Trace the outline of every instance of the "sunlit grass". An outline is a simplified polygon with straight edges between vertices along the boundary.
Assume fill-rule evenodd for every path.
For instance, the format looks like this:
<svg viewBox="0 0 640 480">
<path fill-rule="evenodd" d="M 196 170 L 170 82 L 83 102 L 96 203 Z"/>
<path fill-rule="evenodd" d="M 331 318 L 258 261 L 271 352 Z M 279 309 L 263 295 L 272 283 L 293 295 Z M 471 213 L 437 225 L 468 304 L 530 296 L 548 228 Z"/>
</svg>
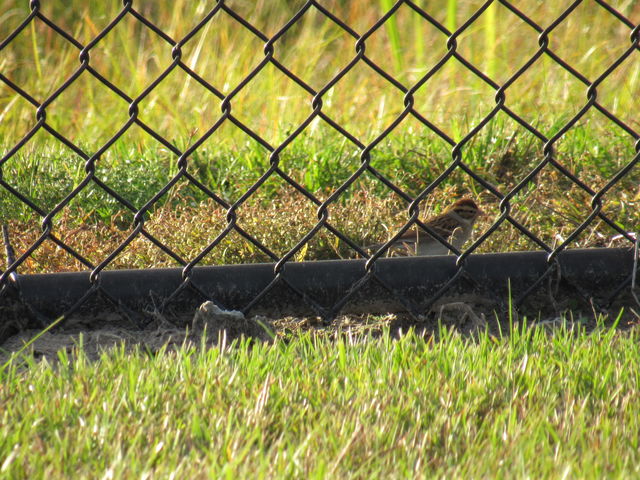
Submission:
<svg viewBox="0 0 640 480">
<path fill-rule="evenodd" d="M 154 477 L 305 478 L 514 477 L 557 478 L 565 475 L 578 478 L 633 477 L 638 475 L 638 417 L 634 409 L 640 388 L 636 365 L 640 360 L 636 329 L 623 334 L 601 328 L 588 335 L 561 329 L 550 335 L 544 328 L 516 328 L 510 338 L 501 339 L 482 334 L 476 341 L 442 330 L 437 340 L 408 335 L 395 342 L 386 334 L 377 339 L 346 334 L 338 341 L 311 334 L 271 345 L 241 343 L 232 348 L 203 350 L 190 345 L 171 352 L 162 350 L 151 356 L 141 351 L 129 355 L 117 348 L 106 352 L 94 363 L 81 353 L 61 351 L 55 366 L 30 360 L 27 369 L 17 361 L 0 374 L 0 404 L 5 405 L 0 421 L 1 475 L 10 478 L 60 477 Z"/>
<path fill-rule="evenodd" d="M 223 11 L 219 12 L 182 47 L 182 61 L 226 96 L 263 60 L 263 41 Z M 91 51 L 91 67 L 133 98 L 141 94 L 172 62 L 171 45 L 128 14 Z M 79 50 L 37 19 L 0 53 L 1 72 L 40 102 L 47 98 L 79 67 Z M 355 56 L 355 39 L 313 7 L 274 44 L 275 58 L 318 91 Z M 446 53 L 447 36 L 404 4 L 388 21 L 367 39 L 367 56 L 409 88 Z M 495 3 L 457 38 L 458 52 L 500 84 L 538 50 L 537 32 L 504 7 Z M 178 67 L 140 102 L 140 118 L 172 142 L 182 138 L 198 139 L 221 116 L 221 101 Z M 549 35 L 553 51 L 592 81 L 629 46 L 629 29 L 602 8 L 586 1 Z M 48 107 L 48 122 L 75 141 L 83 141 L 93 151 L 127 120 L 128 104 L 85 71 L 79 80 Z M 312 111 L 311 97 L 274 67 L 268 66 L 232 100 L 232 110 L 262 137 L 276 144 Z M 507 90 L 508 105 L 531 121 L 553 122 L 558 112 L 571 111 L 587 102 L 586 87 L 544 56 L 518 81 Z M 452 58 L 440 75 L 428 81 L 423 95 L 416 96 L 416 109 L 447 131 L 462 118 L 478 119 L 477 94 L 492 105 L 494 90 Z M 340 83 L 340 91 L 350 95 L 332 99 L 346 112 L 350 105 L 378 104 L 384 91 L 389 105 L 383 112 L 359 107 L 340 121 L 348 129 L 369 123 L 381 113 L 386 126 L 402 109 L 402 93 L 370 69 L 365 77 L 348 74 Z M 43 3 L 41 12 L 86 45 L 120 12 L 120 2 L 103 2 L 98 6 Z M 136 5 L 140 12 L 177 42 L 217 3 L 211 2 Z M 637 53 L 610 75 L 598 91 L 605 106 L 632 123 L 640 73 Z M 0 137 L 5 149 L 22 137 L 35 122 L 35 108 L 2 82 Z M 275 34 L 304 2 L 248 2 L 240 0 L 226 4 L 268 36 Z M 325 2 L 327 8 L 362 35 L 394 2 L 381 1 L 374 4 Z M 478 1 L 452 1 L 424 6 L 430 14 L 452 32 L 483 4 Z M 0 38 L 4 38 L 28 15 L 28 3 L 14 0 L 3 10 Z M 555 3 L 533 3 L 519 7 L 544 28 L 563 11 Z M 632 1 L 618 7 L 636 23 L 640 14 Z M 146 142 L 154 141 L 140 130 L 132 136 Z M 247 139 L 244 133 L 236 129 L 225 133 Z M 465 88 L 451 94 L 452 86 Z M 366 85 L 376 96 L 368 97 Z M 325 102 L 332 100 L 328 91 Z"/>
<path fill-rule="evenodd" d="M 52 232 L 97 265 L 124 240 L 134 228 L 134 214 L 179 172 L 176 156 L 161 149 L 151 149 L 141 144 L 120 142 L 96 164 L 96 176 L 133 208 L 128 211 L 120 201 L 92 182 L 54 218 Z M 225 202 L 219 204 L 184 178 L 146 210 L 145 228 L 187 261 L 208 246 L 228 225 L 227 210 L 269 167 L 262 147 L 252 143 L 219 148 L 207 145 L 189 159 L 188 172 Z M 239 225 L 279 256 L 288 252 L 316 225 L 318 204 L 310 201 L 275 173 L 236 210 Z M 570 235 L 590 213 L 590 195 L 554 169 L 547 167 L 513 197 L 511 215 L 551 246 Z M 390 238 L 410 217 L 407 200 L 389 192 L 386 186 L 366 172 L 328 208 L 330 223 L 358 245 L 368 245 Z M 512 123 L 495 121 L 462 151 L 465 164 L 504 194 L 510 192 L 543 157 L 541 141 L 512 129 Z M 30 145 L 4 165 L 3 178 L 46 213 L 56 207 L 86 176 L 83 160 L 54 145 L 48 153 Z M 306 138 L 281 153 L 281 169 L 322 202 L 361 165 L 359 155 L 344 138 L 328 134 L 318 139 Z M 447 145 L 432 138 L 407 131 L 371 153 L 371 164 L 413 199 L 452 162 Z M 587 128 L 576 128 L 557 146 L 556 160 L 596 191 L 634 157 L 634 147 L 622 131 L 608 130 L 605 123 L 596 140 Z M 421 205 L 422 219 L 439 212 L 456 198 L 472 194 L 488 214 L 477 226 L 478 237 L 500 217 L 499 200 L 458 168 Z M 634 169 L 603 198 L 604 212 L 625 231 L 635 231 L 640 221 L 637 207 L 639 174 Z M 42 235 L 41 217 L 13 196 L 0 196 L 1 219 L 8 224 L 17 253 L 24 251 Z M 269 261 L 268 256 L 233 232 L 203 260 L 203 264 L 247 263 Z M 111 266 L 115 268 L 178 266 L 177 262 L 141 236 L 123 251 Z M 52 242 L 44 242 L 20 268 L 21 274 L 85 268 Z M 354 258 L 355 252 L 326 229 L 322 228 L 296 260 Z M 480 252 L 527 250 L 539 248 L 514 228 L 505 223 L 482 244 Z M 598 219 L 573 243 L 572 247 L 624 246 L 623 240 L 613 241 L 616 232 Z"/>
</svg>

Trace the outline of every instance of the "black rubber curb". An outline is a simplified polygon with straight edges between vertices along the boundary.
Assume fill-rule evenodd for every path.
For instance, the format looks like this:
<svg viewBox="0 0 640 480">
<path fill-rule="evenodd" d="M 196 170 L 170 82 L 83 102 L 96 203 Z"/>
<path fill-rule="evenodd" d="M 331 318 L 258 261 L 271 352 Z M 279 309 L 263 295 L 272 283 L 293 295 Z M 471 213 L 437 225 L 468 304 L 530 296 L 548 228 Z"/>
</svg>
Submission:
<svg viewBox="0 0 640 480">
<path fill-rule="evenodd" d="M 365 260 L 339 260 L 289 263 L 281 275 L 293 288 L 281 281 L 255 304 L 251 304 L 275 278 L 273 264 L 250 264 L 227 266 L 204 266 L 193 269 L 190 279 L 200 292 L 223 308 L 241 310 L 251 305 L 248 313 L 274 316 L 318 314 L 312 303 L 330 310 L 338 304 L 340 313 L 384 313 L 405 310 L 406 305 L 397 296 L 404 296 L 417 305 L 424 304 L 458 273 L 455 256 L 383 258 L 375 263 L 375 275 L 381 282 L 370 280 L 344 303 L 345 297 L 355 283 L 365 276 Z M 568 249 L 557 256 L 557 270 L 550 276 L 547 252 L 521 252 L 469 255 L 464 265 L 465 274 L 456 278 L 446 296 L 468 293 L 506 297 L 509 287 L 514 298 L 537 283 L 543 285 L 542 278 L 565 282 L 594 296 L 604 298 L 629 281 L 633 266 L 633 249 Z M 92 296 L 91 309 L 113 309 L 114 301 L 131 309 L 141 311 L 174 294 L 183 282 L 181 268 L 103 271 L 99 276 L 101 288 L 111 300 L 100 300 L 100 295 Z M 76 303 L 90 290 L 89 272 L 21 275 L 19 281 L 22 301 L 47 317 L 56 318 Z M 168 303 L 174 313 L 191 314 L 206 299 L 194 289 L 185 288 Z"/>
</svg>

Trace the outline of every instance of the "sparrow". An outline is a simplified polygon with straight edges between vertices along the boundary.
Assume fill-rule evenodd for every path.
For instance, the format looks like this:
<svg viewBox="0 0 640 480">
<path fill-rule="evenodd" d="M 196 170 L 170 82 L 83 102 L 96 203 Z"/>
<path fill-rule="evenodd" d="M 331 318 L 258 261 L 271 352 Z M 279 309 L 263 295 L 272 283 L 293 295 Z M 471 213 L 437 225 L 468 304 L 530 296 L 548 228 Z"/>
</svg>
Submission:
<svg viewBox="0 0 640 480">
<path fill-rule="evenodd" d="M 441 214 L 424 221 L 425 225 L 431 229 L 459 250 L 470 237 L 475 222 L 484 213 L 471 198 L 462 198 L 451 205 Z M 449 248 L 420 228 L 414 228 L 407 231 L 400 237 L 390 244 L 389 251 L 402 255 L 428 256 L 433 255 L 445 255 L 450 253 Z M 370 250 L 376 250 L 382 247 L 386 242 L 364 247 Z"/>
</svg>

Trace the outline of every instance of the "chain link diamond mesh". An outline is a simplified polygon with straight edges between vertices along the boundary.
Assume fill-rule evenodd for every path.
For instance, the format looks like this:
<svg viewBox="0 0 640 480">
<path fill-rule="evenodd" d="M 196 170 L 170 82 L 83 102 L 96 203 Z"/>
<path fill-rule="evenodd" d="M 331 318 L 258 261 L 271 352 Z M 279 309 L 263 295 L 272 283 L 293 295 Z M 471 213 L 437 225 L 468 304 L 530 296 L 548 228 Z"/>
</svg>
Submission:
<svg viewBox="0 0 640 480">
<path fill-rule="evenodd" d="M 420 315 L 460 280 L 475 282 L 466 270 L 467 259 L 503 225 L 510 225 L 547 253 L 548 270 L 515 299 L 516 304 L 541 287 L 555 282 L 559 273 L 558 255 L 572 245 L 577 237 L 596 221 L 603 221 L 633 248 L 637 238 L 604 212 L 602 200 L 640 161 L 640 134 L 628 121 L 624 121 L 599 101 L 598 89 L 627 59 L 640 53 L 640 28 L 606 1 L 596 1 L 603 15 L 615 20 L 628 33 L 628 43 L 597 78 L 587 78 L 552 48 L 551 35 L 584 2 L 577 0 L 568 6 L 544 28 L 509 1 L 486 1 L 460 27 L 451 30 L 414 1 L 400 0 L 371 27 L 360 33 L 332 13 L 321 1 L 307 1 L 297 13 L 273 35 L 267 35 L 234 10 L 231 2 L 221 0 L 188 32 L 177 41 L 136 8 L 134 0 L 125 0 L 119 13 L 85 45 L 69 31 L 44 14 L 40 1 L 32 0 L 29 15 L 0 44 L 0 55 L 22 33 L 39 21 L 77 50 L 79 63 L 54 92 L 41 99 L 0 71 L 0 82 L 32 106 L 34 117 L 33 127 L 0 158 L 0 188 L 41 218 L 41 236 L 16 258 L 11 259 L 0 277 L 0 286 L 7 287 L 12 277 L 45 241 L 52 241 L 90 271 L 90 286 L 71 312 L 96 295 L 111 299 L 101 284 L 101 276 L 134 240 L 143 237 L 183 267 L 183 284 L 162 305 L 169 305 L 185 288 L 196 292 L 205 300 L 208 296 L 193 280 L 193 269 L 230 234 L 239 235 L 274 262 L 274 278 L 255 299 L 243 308 L 246 313 L 278 287 L 288 288 L 301 297 L 323 318 L 330 319 L 338 314 L 351 297 L 372 281 L 393 294 L 410 313 Z M 492 224 L 462 251 L 447 243 L 456 258 L 457 272 L 420 308 L 377 274 L 376 262 L 386 254 L 392 241 L 414 226 L 430 230 L 419 218 L 426 200 L 454 173 L 462 173 L 484 188 L 499 204 L 499 214 Z M 139 209 L 101 178 L 96 169 L 101 157 L 134 126 L 139 127 L 175 157 L 176 169 L 171 178 Z M 51 209 L 44 209 L 2 175 L 2 168 L 25 146 L 36 141 L 38 132 L 46 132 L 84 161 L 85 178 Z M 123 21 L 135 21 L 163 41 L 173 60 L 138 96 L 131 97 L 92 66 L 92 55 L 106 36 Z M 141 104 L 175 71 L 180 71 L 219 100 L 221 115 L 209 128 L 184 150 L 162 132 L 140 119 Z M 146 225 L 149 213 L 180 182 L 187 182 L 226 211 L 226 227 L 197 254 L 186 258 L 153 234 Z M 234 87 L 225 94 L 184 62 L 183 49 L 214 19 L 224 14 L 263 45 L 260 62 Z M 415 93 L 455 60 L 494 92 L 494 107 L 457 141 L 415 108 Z M 363 175 L 370 175 L 405 202 L 409 218 L 382 249 L 370 253 L 331 221 L 330 208 Z M 268 151 L 268 167 L 236 201 L 229 202 L 202 182 L 193 171 L 191 159 L 215 132 L 230 124 Z M 133 228 L 124 240 L 97 265 L 54 233 L 55 219 L 90 186 L 99 189 L 133 215 Z M 282 256 L 239 225 L 240 209 L 266 182 L 276 177 L 316 206 L 317 223 Z M 294 28 L 311 9 L 353 39 L 352 59 L 321 88 L 315 88 L 276 58 L 277 41 Z M 513 199 L 529 185 L 543 169 L 554 169 L 559 176 L 591 199 L 589 215 L 565 238 L 552 246 L 512 215 Z M 598 188 L 591 187 L 558 160 L 556 145 L 585 115 L 596 112 L 635 141 L 635 155 Z M 358 150 L 360 165 L 323 200 L 287 173 L 281 164 L 282 153 L 314 122 L 322 122 Z M 356 255 L 367 259 L 361 278 L 333 305 L 322 305 L 287 279 L 287 266 L 314 236 L 324 229 L 351 248 Z M 412 195 L 373 165 L 371 154 L 409 117 L 450 146 L 451 159 L 446 169 L 416 195 Z M 367 143 L 327 113 L 326 94 L 358 66 L 366 66 L 403 97 L 402 110 L 384 130 Z M 498 82 L 462 54 L 458 40 L 476 26 L 479 18 L 495 3 L 506 8 L 538 36 L 535 54 L 517 61 L 523 64 L 505 80 Z M 584 104 L 550 136 L 510 108 L 507 100 L 514 84 L 543 56 L 584 86 Z M 509 190 L 501 190 L 465 162 L 463 154 L 476 137 L 499 114 L 504 114 L 534 137 L 544 158 Z M 436 64 L 409 85 L 373 60 L 366 43 L 385 26 L 399 9 L 410 9 L 422 22 L 440 31 L 446 51 Z M 281 141 L 274 144 L 234 113 L 234 101 L 265 68 L 275 68 L 309 95 L 308 116 Z M 126 111 L 128 119 L 98 148 L 89 152 L 52 125 L 50 110 L 57 99 L 83 76 L 91 76 L 119 100 L 109 108 Z M 632 275 L 604 302 L 610 302 L 632 284 Z M 264 92 L 268 97 L 278 92 Z"/>
</svg>

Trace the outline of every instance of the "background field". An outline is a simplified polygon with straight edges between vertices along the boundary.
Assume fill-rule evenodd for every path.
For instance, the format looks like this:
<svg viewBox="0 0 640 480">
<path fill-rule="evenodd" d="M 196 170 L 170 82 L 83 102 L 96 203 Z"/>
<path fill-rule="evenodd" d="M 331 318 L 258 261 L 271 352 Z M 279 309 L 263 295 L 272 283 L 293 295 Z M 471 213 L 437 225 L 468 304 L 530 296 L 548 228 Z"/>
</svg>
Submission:
<svg viewBox="0 0 640 480">
<path fill-rule="evenodd" d="M 91 50 L 91 66 L 132 98 L 140 94 L 171 64 L 171 45 L 129 14 Z M 224 94 L 229 94 L 264 57 L 263 42 L 225 12 L 220 12 L 182 47 L 182 61 Z M 96 163 L 96 176 L 139 210 L 178 171 L 177 156 L 134 124 Z M 140 118 L 182 151 L 197 141 L 221 116 L 221 100 L 177 68 L 140 102 Z M 323 96 L 323 111 L 366 145 L 375 139 L 403 110 L 403 93 L 361 61 Z M 188 172 L 226 201 L 233 204 L 269 167 L 269 151 L 228 121 L 189 157 Z M 128 105 L 86 71 L 47 108 L 47 123 L 91 155 L 128 120 Z M 458 52 L 501 85 L 538 51 L 538 33 L 502 5 L 493 5 L 457 38 Z M 3 179 L 48 212 L 85 178 L 84 160 L 42 130 L 3 165 Z M 589 79 L 594 80 L 629 47 L 630 29 L 595 2 L 582 2 L 550 35 L 550 49 Z M 405 5 L 366 40 L 366 56 L 409 88 L 445 54 L 447 37 Z M 0 53 L 0 72 L 41 102 L 78 68 L 78 50 L 39 20 L 32 23 Z M 506 90 L 507 106 L 550 138 L 587 102 L 587 87 L 545 55 Z M 195 257 L 226 225 L 226 209 L 182 179 L 152 206 L 145 227 L 185 260 Z M 269 64 L 232 99 L 232 113 L 275 148 L 312 112 L 311 95 Z M 495 106 L 494 90 L 453 58 L 415 94 L 415 109 L 457 142 Z M 276 59 L 318 91 L 355 56 L 354 39 L 313 7 L 274 46 Z M 555 145 L 557 161 L 596 191 L 635 156 L 634 137 L 592 109 Z M 321 120 L 316 120 L 281 153 L 280 168 L 323 201 L 360 165 L 360 149 Z M 543 158 L 543 143 L 501 112 L 461 150 L 465 164 L 505 195 Z M 54 218 L 54 233 L 96 265 L 132 232 L 133 213 L 92 183 Z M 417 195 L 451 163 L 451 147 L 415 119 L 408 118 L 373 149 L 371 164 L 411 196 Z M 590 195 L 548 166 L 513 199 L 513 216 L 549 245 L 558 244 L 590 213 Z M 238 208 L 238 223 L 280 256 L 292 248 L 315 223 L 317 206 L 276 176 Z M 331 221 L 357 243 L 364 245 L 387 238 L 407 220 L 407 202 L 366 173 L 330 207 Z M 635 52 L 598 87 L 598 101 L 637 132 L 640 91 L 640 52 Z M 120 1 L 96 5 L 44 3 L 41 12 L 85 45 L 120 12 Z M 479 199 L 489 214 L 478 230 L 482 233 L 499 216 L 498 199 L 458 169 L 423 201 L 422 218 L 441 210 L 454 198 L 467 193 Z M 188 33 L 216 2 L 177 2 L 171 5 L 143 4 L 133 6 L 176 41 Z M 0 82 L 0 148 L 4 155 L 35 125 L 35 108 Z M 604 197 L 604 210 L 623 230 L 637 231 L 640 176 L 637 167 Z M 305 2 L 235 2 L 227 4 L 268 37 L 276 33 Z M 0 197 L 0 219 L 10 224 L 18 252 L 32 244 L 41 232 L 41 218 L 7 192 Z M 360 34 L 372 27 L 392 2 L 369 3 L 328 1 L 322 4 Z M 177 262 L 140 237 L 115 260 L 111 267 L 175 266 Z M 249 263 L 269 258 L 233 232 L 202 263 Z M 51 242 L 45 242 L 21 269 L 22 273 L 85 268 Z M 449 30 L 463 24 L 482 2 L 451 1 L 437 5 L 416 1 Z M 323 229 L 295 259 L 350 258 L 355 253 Z M 478 251 L 505 251 L 538 248 L 511 227 L 504 224 Z M 517 7 L 544 28 L 562 13 L 563 5 L 550 2 L 520 2 Z M 4 38 L 29 14 L 26 2 L 14 2 L 1 11 L 0 38 Z M 596 220 L 573 246 L 617 245 L 610 229 Z M 640 21 L 640 7 L 633 1 L 611 3 L 633 22 Z"/>
</svg>

